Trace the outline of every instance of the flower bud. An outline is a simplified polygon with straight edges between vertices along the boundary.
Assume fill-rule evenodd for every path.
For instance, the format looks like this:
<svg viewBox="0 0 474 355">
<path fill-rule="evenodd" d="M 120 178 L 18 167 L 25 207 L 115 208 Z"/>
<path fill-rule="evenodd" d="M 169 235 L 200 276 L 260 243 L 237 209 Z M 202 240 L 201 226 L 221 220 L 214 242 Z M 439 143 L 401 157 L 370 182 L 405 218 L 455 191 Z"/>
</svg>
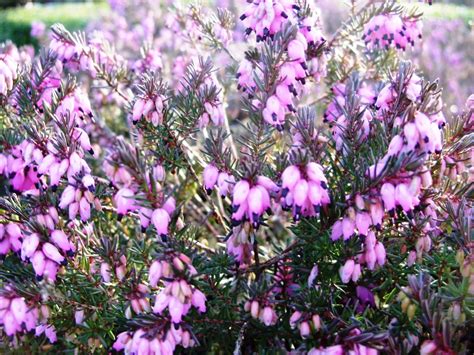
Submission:
<svg viewBox="0 0 474 355">
<path fill-rule="evenodd" d="M 352 274 L 354 270 L 355 264 L 354 260 L 350 259 L 348 260 L 347 260 L 345 264 L 340 268 L 339 272 L 341 279 L 343 283 L 348 283 L 351 278 Z"/>
<path fill-rule="evenodd" d="M 309 336 L 311 331 L 309 324 L 307 321 L 303 321 L 305 322 L 300 323 L 299 330 L 300 328 L 300 335 L 304 338 Z"/>
<path fill-rule="evenodd" d="M 251 304 L 251 314 L 253 318 L 257 319 L 259 315 L 260 310 L 258 302 L 254 300 Z"/>
<path fill-rule="evenodd" d="M 81 325 L 83 323 L 84 317 L 84 310 L 80 309 L 75 312 L 75 322 L 77 325 Z"/>
</svg>

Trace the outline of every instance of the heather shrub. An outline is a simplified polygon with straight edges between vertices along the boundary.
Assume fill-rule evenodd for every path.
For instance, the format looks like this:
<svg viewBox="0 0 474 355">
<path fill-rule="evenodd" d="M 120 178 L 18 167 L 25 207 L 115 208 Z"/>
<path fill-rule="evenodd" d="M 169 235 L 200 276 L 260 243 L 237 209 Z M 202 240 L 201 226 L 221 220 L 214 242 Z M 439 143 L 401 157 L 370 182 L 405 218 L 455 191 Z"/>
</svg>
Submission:
<svg viewBox="0 0 474 355">
<path fill-rule="evenodd" d="M 59 23 L 47 31 L 37 23 L 33 29 L 41 44 L 40 50 L 3 43 L 0 53 L 0 252 L 0 321 L 4 352 L 168 354 L 175 352 L 210 353 L 374 354 L 383 353 L 461 354 L 471 352 L 474 270 L 471 250 L 474 100 L 471 95 L 454 115 L 442 101 L 443 88 L 401 53 L 425 53 L 423 38 L 423 4 L 408 8 L 396 1 L 353 1 L 347 18 L 335 31 L 326 31 L 316 2 L 291 0 L 223 1 L 207 5 L 110 0 L 111 12 L 88 26 L 84 32 L 72 32 Z"/>
</svg>

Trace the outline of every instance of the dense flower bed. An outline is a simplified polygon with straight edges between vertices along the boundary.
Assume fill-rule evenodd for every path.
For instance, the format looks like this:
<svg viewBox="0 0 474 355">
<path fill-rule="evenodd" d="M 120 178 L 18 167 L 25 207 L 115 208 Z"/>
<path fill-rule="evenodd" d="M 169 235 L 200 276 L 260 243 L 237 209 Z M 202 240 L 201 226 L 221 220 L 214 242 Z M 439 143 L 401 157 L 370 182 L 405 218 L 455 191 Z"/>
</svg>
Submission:
<svg viewBox="0 0 474 355">
<path fill-rule="evenodd" d="M 4 186 L 0 200 L 0 304 L 3 345 L 25 351 L 123 352 L 129 354 L 169 354 L 175 351 L 239 353 L 274 352 L 321 354 L 403 353 L 448 354 L 469 352 L 474 288 L 474 266 L 471 251 L 474 103 L 473 95 L 455 115 L 442 104 L 442 88 L 426 79 L 416 65 L 401 59 L 400 52 L 421 50 L 423 43 L 422 10 L 408 10 L 396 1 L 352 2 L 351 14 L 335 33 L 325 32 L 317 5 L 311 1 L 287 0 L 219 1 L 216 8 L 144 1 L 110 1 L 112 13 L 74 34 L 58 23 L 49 32 L 38 22 L 32 30 L 44 45 L 39 53 L 5 42 L 0 51 L 0 180 Z"/>
</svg>

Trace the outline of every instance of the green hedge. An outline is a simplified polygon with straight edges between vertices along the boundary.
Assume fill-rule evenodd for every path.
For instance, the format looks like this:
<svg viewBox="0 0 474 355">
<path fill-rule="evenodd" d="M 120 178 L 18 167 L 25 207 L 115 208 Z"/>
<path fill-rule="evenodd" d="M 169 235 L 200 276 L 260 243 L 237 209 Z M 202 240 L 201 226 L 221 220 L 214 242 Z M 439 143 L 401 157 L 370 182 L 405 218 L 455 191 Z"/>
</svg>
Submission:
<svg viewBox="0 0 474 355">
<path fill-rule="evenodd" d="M 32 21 L 42 21 L 48 26 L 58 22 L 63 23 L 68 29 L 75 30 L 83 28 L 90 20 L 98 16 L 100 12 L 107 10 L 107 4 L 103 3 L 67 3 L 63 4 L 36 5 L 25 7 L 19 7 L 0 10 L 0 43 L 9 39 L 20 45 L 35 43 L 30 34 Z"/>
</svg>

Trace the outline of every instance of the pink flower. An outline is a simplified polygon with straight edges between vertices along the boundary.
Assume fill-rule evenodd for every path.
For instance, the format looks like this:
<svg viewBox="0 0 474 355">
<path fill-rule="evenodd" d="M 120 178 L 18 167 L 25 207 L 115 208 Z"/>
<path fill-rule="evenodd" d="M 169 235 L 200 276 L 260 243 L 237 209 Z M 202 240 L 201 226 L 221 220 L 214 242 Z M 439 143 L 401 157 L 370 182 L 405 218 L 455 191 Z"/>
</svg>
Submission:
<svg viewBox="0 0 474 355">
<path fill-rule="evenodd" d="M 384 206 L 386 210 L 393 214 L 395 209 L 395 187 L 390 183 L 386 183 L 384 184 L 383 184 L 380 191 Z"/>
<path fill-rule="evenodd" d="M 311 332 L 310 326 L 308 322 L 305 321 L 300 324 L 300 333 L 301 337 L 305 338 L 309 336 Z"/>
<path fill-rule="evenodd" d="M 383 266 L 385 264 L 386 258 L 386 252 L 384 247 L 382 243 L 378 242 L 375 246 L 375 251 L 377 262 L 380 266 Z"/>
<path fill-rule="evenodd" d="M 342 220 L 337 220 L 332 227 L 331 232 L 331 240 L 334 241 L 335 241 L 341 238 L 343 234 L 342 225 Z"/>
<path fill-rule="evenodd" d="M 61 196 L 59 206 L 62 210 L 63 209 L 67 208 L 73 201 L 75 201 L 76 192 L 75 188 L 71 185 L 68 185 L 64 190 Z"/>
<path fill-rule="evenodd" d="M 73 137 L 80 145 L 84 150 L 88 152 L 92 155 L 94 154 L 88 134 L 82 129 L 77 127 L 75 127 L 73 133 Z"/>
<path fill-rule="evenodd" d="M 124 187 L 119 190 L 114 196 L 114 200 L 117 210 L 119 220 L 130 211 L 134 211 L 137 207 L 135 205 L 135 198 L 134 200 L 135 193 L 131 189 Z"/>
<path fill-rule="evenodd" d="M 295 113 L 295 109 L 293 106 L 293 99 L 294 95 L 290 91 L 289 87 L 286 85 L 282 84 L 277 86 L 276 91 L 276 95 L 279 100 L 289 111 L 294 111 Z"/>
<path fill-rule="evenodd" d="M 317 265 L 314 265 L 312 269 L 311 270 L 310 274 L 308 278 L 308 287 L 310 287 L 311 288 L 313 284 L 316 279 L 317 275 L 318 277 L 319 270 Z"/>
<path fill-rule="evenodd" d="M 75 312 L 75 322 L 77 325 L 81 325 L 83 323 L 84 317 L 84 310 L 80 309 Z"/>
<path fill-rule="evenodd" d="M 405 183 L 401 183 L 396 186 L 395 191 L 395 199 L 397 203 L 397 204 L 401 206 L 405 212 L 408 212 L 412 210 L 413 206 L 413 198 L 409 191 L 408 187 Z"/>
<path fill-rule="evenodd" d="M 156 180 L 160 182 L 161 182 L 165 181 L 166 177 L 166 172 L 163 166 L 164 165 L 158 164 L 153 167 L 153 175 Z"/>
<path fill-rule="evenodd" d="M 361 265 L 359 264 L 355 264 L 354 269 L 351 276 L 351 280 L 354 282 L 357 282 L 361 274 Z"/>
<path fill-rule="evenodd" d="M 46 29 L 46 25 L 43 22 L 39 21 L 33 21 L 31 24 L 31 29 L 30 33 L 32 37 L 37 37 L 35 38 L 42 37 L 44 34 Z"/>
<path fill-rule="evenodd" d="M 90 209 L 90 203 L 86 197 L 82 197 L 79 203 L 79 211 L 81 218 L 82 221 L 86 221 L 89 219 L 90 219 L 91 214 Z"/>
<path fill-rule="evenodd" d="M 177 298 L 173 297 L 171 297 L 169 304 L 169 310 L 173 323 L 180 323 L 181 321 L 182 315 L 185 313 L 183 303 L 180 302 Z"/>
<path fill-rule="evenodd" d="M 233 226 L 237 226 L 244 221 L 250 221 L 256 229 L 260 225 L 262 216 L 266 210 L 270 208 L 270 194 L 265 186 L 270 187 L 267 181 L 260 180 L 264 185 L 259 184 L 257 178 L 257 184 L 250 186 L 249 182 L 245 180 L 239 181 L 235 186 L 233 192 L 233 209 L 232 220 Z"/>
<path fill-rule="evenodd" d="M 372 223 L 372 222 L 371 218 L 369 214 L 365 212 L 357 212 L 356 215 L 355 223 L 358 231 L 360 235 L 362 235 L 366 236 L 369 228 Z"/>
<path fill-rule="evenodd" d="M 21 256 L 23 260 L 26 260 L 27 258 L 31 258 L 37 249 L 39 245 L 40 241 L 38 234 L 34 233 L 27 235 L 23 240 L 23 241 L 21 249 Z"/>
<path fill-rule="evenodd" d="M 55 343 L 57 340 L 56 330 L 55 330 L 54 326 L 50 325 L 51 326 L 47 326 L 44 331 L 45 336 L 47 337 L 50 343 Z"/>
<path fill-rule="evenodd" d="M 231 193 L 233 189 L 233 185 L 235 184 L 235 178 L 231 175 L 230 175 L 226 172 L 220 172 L 218 176 L 217 182 L 218 188 L 219 186 L 219 191 L 222 197 L 224 197 Z"/>
<path fill-rule="evenodd" d="M 238 90 L 242 89 L 244 91 L 255 87 L 255 83 L 253 79 L 253 67 L 251 62 L 245 59 L 243 60 L 242 60 L 237 71 L 236 78 L 237 76 L 238 82 Z"/>
<path fill-rule="evenodd" d="M 118 335 L 116 340 L 113 345 L 113 349 L 117 350 L 115 351 L 120 351 L 124 349 L 126 345 L 131 339 L 131 338 L 127 332 L 123 332 Z"/>
<path fill-rule="evenodd" d="M 263 309 L 260 317 L 263 323 L 267 326 L 269 326 L 275 324 L 276 320 L 276 316 L 275 312 L 271 307 L 267 306 L 263 308 Z"/>
<path fill-rule="evenodd" d="M 133 121 L 137 121 L 142 117 L 144 109 L 145 102 L 146 101 L 142 99 L 138 99 L 137 101 L 136 99 L 134 106 L 133 105 L 133 110 L 132 117 Z"/>
<path fill-rule="evenodd" d="M 157 261 L 154 261 L 150 267 L 149 274 L 149 279 L 150 285 L 155 288 L 162 275 L 162 266 L 161 262 Z"/>
<path fill-rule="evenodd" d="M 58 250 L 53 244 L 49 243 L 44 243 L 42 249 L 44 255 L 48 258 L 54 261 L 58 264 L 63 264 L 64 261 L 65 263 L 65 258 L 60 254 Z"/>
<path fill-rule="evenodd" d="M 283 171 L 282 176 L 282 181 L 283 193 L 285 194 L 294 189 L 294 187 L 301 177 L 301 173 L 299 168 L 295 165 L 290 165 Z"/>
<path fill-rule="evenodd" d="M 234 208 L 238 208 L 247 198 L 250 188 L 249 182 L 245 180 L 241 180 L 235 185 L 233 195 L 233 204 Z"/>
<path fill-rule="evenodd" d="M 372 220 L 372 224 L 376 226 L 376 228 L 380 228 L 382 224 L 384 213 L 381 203 L 372 203 L 370 206 L 370 212 Z"/>
<path fill-rule="evenodd" d="M 206 312 L 206 308 L 205 304 L 206 298 L 204 294 L 200 291 L 196 289 L 193 293 L 192 296 L 192 303 L 194 307 L 198 308 L 201 313 Z"/>
<path fill-rule="evenodd" d="M 342 221 L 342 232 L 344 239 L 345 240 L 349 239 L 354 233 L 355 229 L 355 222 L 349 217 L 344 217 Z"/>
<path fill-rule="evenodd" d="M 203 174 L 204 186 L 208 194 L 211 194 L 212 190 L 216 184 L 218 180 L 219 172 L 217 168 L 212 164 L 208 164 L 204 170 Z"/>
<path fill-rule="evenodd" d="M 410 251 L 407 259 L 407 266 L 411 267 L 414 263 L 415 263 L 416 259 L 417 256 L 415 251 Z"/>
<path fill-rule="evenodd" d="M 0 55 L 0 94 L 1 94 L 6 96 L 8 91 L 13 90 L 13 83 L 15 79 L 16 81 L 17 75 L 17 68 L 18 64 L 12 56 L 8 54 Z"/>
<path fill-rule="evenodd" d="M 436 342 L 432 340 L 425 340 L 421 346 L 420 350 L 420 354 L 423 355 L 427 355 L 435 353 L 437 348 Z"/>
<path fill-rule="evenodd" d="M 285 121 L 285 112 L 284 105 L 280 101 L 277 96 L 271 96 L 267 101 L 266 106 L 263 111 L 263 117 L 266 122 L 276 127 L 279 131 L 283 130 L 283 126 Z"/>
<path fill-rule="evenodd" d="M 42 277 L 44 273 L 45 268 L 46 260 L 45 256 L 42 251 L 38 250 L 33 254 L 33 256 L 31 259 L 32 265 L 35 272 L 38 277 Z"/>
<path fill-rule="evenodd" d="M 342 265 L 339 271 L 339 274 L 343 283 L 348 283 L 351 278 L 354 271 L 355 265 L 355 264 L 354 260 L 350 259 L 348 260 L 347 260 L 343 267 Z"/>
<path fill-rule="evenodd" d="M 296 61 L 299 62 L 304 62 L 306 59 L 305 49 L 304 44 L 300 41 L 296 39 L 291 41 L 288 45 L 288 53 L 290 60 Z"/>
<path fill-rule="evenodd" d="M 51 232 L 51 241 L 62 250 L 65 252 L 69 252 L 72 253 L 73 251 L 73 246 L 69 241 L 67 236 L 63 231 L 59 230 L 55 230 Z"/>
<path fill-rule="evenodd" d="M 295 311 L 291 316 L 289 322 L 291 327 L 293 328 L 297 325 L 296 324 L 300 319 L 302 315 L 302 313 L 298 311 Z"/>
<path fill-rule="evenodd" d="M 157 231 L 160 237 L 165 237 L 168 235 L 168 227 L 170 220 L 170 216 L 166 210 L 162 208 L 158 208 L 153 211 L 151 218 L 151 220 Z"/>
<path fill-rule="evenodd" d="M 138 212 L 139 212 L 139 216 L 142 232 L 145 232 L 150 223 L 153 212 L 151 209 L 147 208 L 141 207 Z"/>
<path fill-rule="evenodd" d="M 102 279 L 105 283 L 110 283 L 111 279 L 110 271 L 110 267 L 108 263 L 103 262 L 100 267 L 100 271 Z"/>
<path fill-rule="evenodd" d="M 251 304 L 250 311 L 253 318 L 258 318 L 258 316 L 260 312 L 260 308 L 259 303 L 255 300 L 251 302 Z"/>
</svg>

